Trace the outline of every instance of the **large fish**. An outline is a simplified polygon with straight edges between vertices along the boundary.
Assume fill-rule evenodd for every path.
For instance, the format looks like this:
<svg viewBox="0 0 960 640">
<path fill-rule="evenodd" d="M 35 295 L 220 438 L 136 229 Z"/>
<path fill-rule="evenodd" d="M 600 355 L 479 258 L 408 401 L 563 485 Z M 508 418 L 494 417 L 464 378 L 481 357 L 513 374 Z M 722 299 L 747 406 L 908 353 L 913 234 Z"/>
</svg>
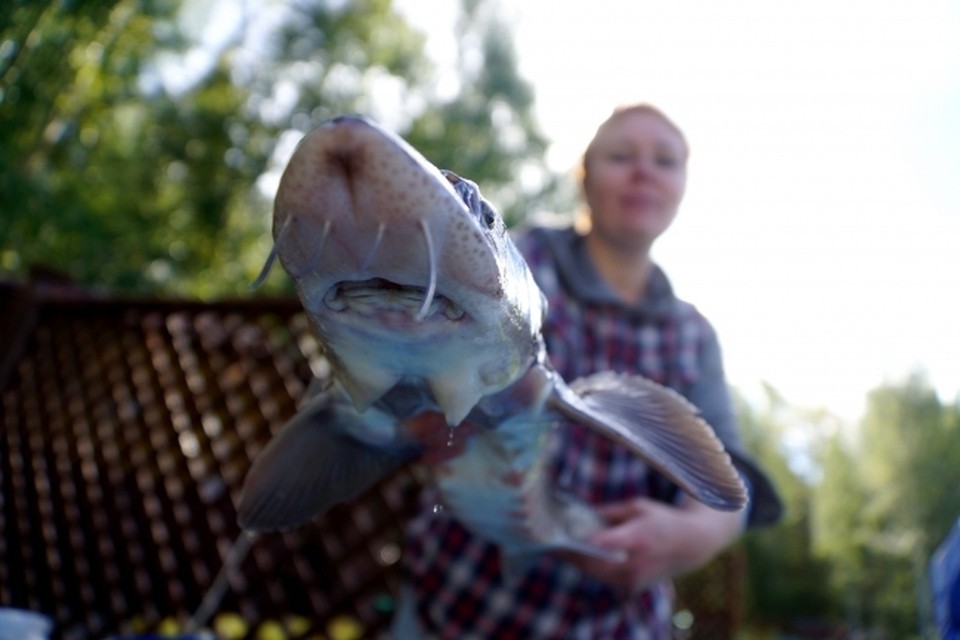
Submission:
<svg viewBox="0 0 960 640">
<path fill-rule="evenodd" d="M 405 426 L 405 420 L 430 409 L 441 412 L 450 426 L 465 420 L 474 426 L 461 454 L 436 464 L 432 470 L 444 508 L 478 535 L 498 543 L 508 556 L 522 556 L 550 549 L 569 549 L 610 557 L 584 540 L 603 524 L 592 508 L 553 485 L 546 471 L 547 434 L 561 421 L 576 421 L 624 445 L 699 500 L 721 510 L 743 509 L 748 495 L 723 446 L 692 405 L 675 392 L 639 376 L 602 372 L 567 385 L 550 365 L 541 335 L 546 302 L 500 218 L 470 181 L 437 169 L 403 140 L 364 118 L 338 117 L 308 134 L 297 147 L 282 177 L 274 206 L 274 255 L 297 284 L 299 296 L 332 365 L 332 380 L 310 399 L 258 456 L 246 479 L 239 507 L 239 523 L 249 532 L 292 528 L 353 497 L 423 453 L 423 446 Z"/>
</svg>

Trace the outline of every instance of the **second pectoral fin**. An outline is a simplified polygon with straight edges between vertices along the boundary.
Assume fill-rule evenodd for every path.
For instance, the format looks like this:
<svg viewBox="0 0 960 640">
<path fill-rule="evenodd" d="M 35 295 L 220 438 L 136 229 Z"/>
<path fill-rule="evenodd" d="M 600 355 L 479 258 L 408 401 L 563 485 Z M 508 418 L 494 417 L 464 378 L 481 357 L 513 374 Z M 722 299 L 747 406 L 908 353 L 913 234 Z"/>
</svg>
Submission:
<svg viewBox="0 0 960 640">
<path fill-rule="evenodd" d="M 676 392 L 643 377 L 605 372 L 578 380 L 569 387 L 560 382 L 547 402 L 547 407 L 574 422 L 578 422 L 627 447 L 648 463 L 702 502 L 718 509 L 737 510 L 746 506 L 748 495 L 740 476 L 713 430 L 699 415 L 695 407 Z"/>
</svg>

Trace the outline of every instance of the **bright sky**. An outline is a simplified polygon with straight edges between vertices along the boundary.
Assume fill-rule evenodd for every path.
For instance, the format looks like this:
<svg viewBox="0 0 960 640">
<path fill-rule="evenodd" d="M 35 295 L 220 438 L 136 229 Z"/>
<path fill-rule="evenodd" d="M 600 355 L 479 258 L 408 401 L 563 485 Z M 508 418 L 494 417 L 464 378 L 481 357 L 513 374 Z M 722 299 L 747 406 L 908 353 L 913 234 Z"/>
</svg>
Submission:
<svg viewBox="0 0 960 640">
<path fill-rule="evenodd" d="M 549 158 L 555 169 L 572 169 L 596 126 L 618 103 L 641 100 L 661 106 L 683 127 L 693 147 L 687 195 L 679 220 L 655 250 L 680 295 L 703 309 L 719 331 L 731 382 L 750 394 L 765 379 L 796 405 L 827 408 L 847 418 L 859 418 L 868 390 L 885 381 L 899 381 L 914 369 L 924 368 L 945 401 L 952 401 L 960 389 L 960 58 L 960 4 L 954 0 L 837 0 L 715 2 L 688 0 L 592 0 L 588 2 L 526 1 L 503 9 L 514 32 L 521 74 L 535 86 L 538 121 L 553 143 Z M 398 3 L 430 34 L 430 51 L 436 56 L 450 55 L 453 3 L 402 0 Z"/>
</svg>

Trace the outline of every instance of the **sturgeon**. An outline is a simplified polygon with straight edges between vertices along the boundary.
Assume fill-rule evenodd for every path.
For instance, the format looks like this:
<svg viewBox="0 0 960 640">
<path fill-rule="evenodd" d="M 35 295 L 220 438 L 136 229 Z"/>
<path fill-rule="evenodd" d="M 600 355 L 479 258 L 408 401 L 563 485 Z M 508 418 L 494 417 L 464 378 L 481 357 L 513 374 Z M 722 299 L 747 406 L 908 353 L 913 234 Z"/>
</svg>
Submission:
<svg viewBox="0 0 960 640">
<path fill-rule="evenodd" d="M 361 117 L 338 117 L 309 132 L 299 144 L 281 178 L 275 201 L 273 224 L 274 247 L 263 274 L 277 258 L 296 283 L 298 295 L 334 373 L 259 454 L 246 477 L 238 508 L 240 526 L 250 532 L 291 529 L 356 496 L 405 464 L 416 461 L 425 449 L 405 427 L 405 420 L 425 411 L 440 411 L 452 429 L 465 420 L 474 427 L 460 454 L 431 466 L 443 509 L 478 535 L 498 544 L 508 557 L 525 557 L 552 549 L 569 549 L 604 557 L 612 555 L 585 540 L 604 524 L 593 508 L 556 487 L 547 473 L 547 435 L 565 420 L 580 423 L 625 446 L 701 502 L 721 510 L 740 510 L 747 504 L 747 491 L 722 444 L 691 403 L 675 392 L 641 376 L 603 372 L 566 384 L 550 364 L 541 333 L 547 302 L 499 216 L 472 182 L 436 168 L 400 137 Z"/>
</svg>

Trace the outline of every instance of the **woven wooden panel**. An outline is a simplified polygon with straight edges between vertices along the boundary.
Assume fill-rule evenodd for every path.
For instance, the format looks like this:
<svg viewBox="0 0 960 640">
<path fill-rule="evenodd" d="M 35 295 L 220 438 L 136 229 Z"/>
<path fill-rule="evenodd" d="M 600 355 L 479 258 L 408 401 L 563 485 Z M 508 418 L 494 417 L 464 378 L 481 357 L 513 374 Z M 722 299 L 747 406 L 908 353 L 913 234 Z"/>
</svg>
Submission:
<svg viewBox="0 0 960 640">
<path fill-rule="evenodd" d="M 45 612 L 55 620 L 58 637 L 82 639 L 156 628 L 172 618 L 182 620 L 196 608 L 238 532 L 234 506 L 250 462 L 293 411 L 313 371 L 324 374 L 324 362 L 296 301 L 215 304 L 139 303 L 46 300 L 16 311 L 34 321 L 0 397 L 0 604 Z M 236 613 L 248 623 L 245 635 L 255 636 L 259 622 L 298 619 L 295 636 L 326 635 L 329 620 L 349 620 L 374 634 L 385 626 L 396 585 L 402 523 L 413 506 L 420 481 L 407 470 L 350 506 L 337 508 L 324 519 L 289 534 L 260 536 L 220 609 Z"/>
<path fill-rule="evenodd" d="M 57 638 L 76 640 L 173 628 L 196 609 L 238 533 L 234 505 L 252 460 L 295 409 L 312 374 L 327 375 L 326 365 L 296 300 L 215 303 L 127 302 L 35 296 L 21 289 L 0 292 L 0 605 L 41 611 L 54 618 Z M 382 637 L 389 623 L 398 581 L 402 526 L 413 510 L 422 479 L 415 468 L 402 471 L 351 504 L 335 508 L 326 517 L 290 533 L 260 536 L 234 580 L 214 619 L 226 638 L 259 637 L 321 638 Z M 697 576 L 695 588 L 683 590 L 684 606 L 694 613 L 693 638 L 731 638 L 731 577 L 741 572 L 718 569 Z"/>
</svg>

